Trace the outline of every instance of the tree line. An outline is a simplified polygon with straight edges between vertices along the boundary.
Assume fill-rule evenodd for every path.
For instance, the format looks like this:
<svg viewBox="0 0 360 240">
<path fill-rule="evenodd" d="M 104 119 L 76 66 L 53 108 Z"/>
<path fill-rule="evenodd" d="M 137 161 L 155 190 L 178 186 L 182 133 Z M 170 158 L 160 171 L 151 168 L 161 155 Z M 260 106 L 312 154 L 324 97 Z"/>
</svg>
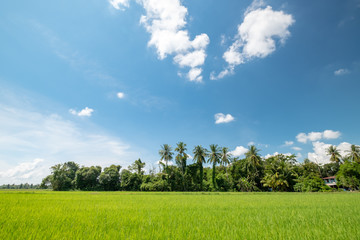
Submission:
<svg viewBox="0 0 360 240">
<path fill-rule="evenodd" d="M 297 162 L 295 155 L 289 155 L 280 154 L 266 158 L 261 157 L 260 150 L 253 145 L 249 147 L 244 158 L 233 157 L 228 148 L 213 144 L 207 149 L 199 145 L 192 150 L 193 160 L 192 164 L 187 164 L 190 157 L 187 153 L 187 144 L 179 142 L 174 150 L 170 145 L 164 143 L 159 151 L 159 170 L 150 169 L 146 175 L 144 170 L 145 164 L 141 159 L 137 160 L 125 170 L 119 165 L 112 165 L 103 169 L 99 166 L 80 166 L 72 161 L 52 166 L 50 175 L 44 178 L 40 186 L 42 188 L 50 188 L 56 191 L 76 190 L 95 191 L 213 191 L 296 191 L 301 192 L 332 191 L 339 190 L 339 187 L 352 190 L 359 190 L 360 184 L 360 146 L 352 145 L 346 156 L 341 156 L 336 146 L 332 146 L 327 149 L 330 163 L 326 164 L 318 164 L 306 159 L 301 163 Z M 334 189 L 327 186 L 322 178 L 336 175 L 338 187 Z M 210 167 L 203 167 L 209 162 Z M 173 159 L 177 165 L 171 164 Z"/>
</svg>

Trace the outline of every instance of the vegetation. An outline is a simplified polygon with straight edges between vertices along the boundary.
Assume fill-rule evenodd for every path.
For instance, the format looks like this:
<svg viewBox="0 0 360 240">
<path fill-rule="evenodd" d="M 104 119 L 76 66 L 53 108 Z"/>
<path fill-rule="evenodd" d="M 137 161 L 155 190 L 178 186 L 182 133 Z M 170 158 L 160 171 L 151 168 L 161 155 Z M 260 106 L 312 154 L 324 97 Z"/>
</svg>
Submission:
<svg viewBox="0 0 360 240">
<path fill-rule="evenodd" d="M 360 234 L 360 207 L 359 203 L 360 193 L 328 193 L 322 194 L 300 193 L 170 193 L 112 192 L 68 192 L 36 191 L 28 190 L 22 192 L 18 191 L 0 191 L 0 233 L 1 239 L 345 239 L 357 239 Z"/>
<path fill-rule="evenodd" d="M 73 162 L 69 162 L 51 167 L 51 174 L 44 179 L 41 185 L 42 188 L 51 188 L 56 191 L 76 190 L 95 191 L 93 190 L 110 191 L 208 191 L 269 191 L 288 192 L 297 191 L 304 192 L 327 191 L 337 191 L 339 187 L 349 190 L 360 190 L 360 178 L 359 147 L 353 145 L 346 156 L 342 157 L 335 146 L 331 146 L 327 151 L 330 163 L 322 165 L 306 160 L 299 164 L 294 155 L 288 156 L 281 154 L 267 158 L 262 158 L 259 149 L 250 145 L 244 159 L 233 158 L 226 147 L 220 148 L 216 143 L 209 146 L 210 151 L 199 145 L 192 150 L 194 164 L 186 165 L 189 157 L 185 143 L 179 142 L 175 149 L 176 155 L 171 146 L 167 144 L 162 145 L 159 153 L 160 159 L 159 163 L 162 168 L 156 173 L 154 169 L 145 174 L 144 169 L 146 163 L 139 159 L 126 169 L 120 171 L 122 167 L 118 165 L 112 165 L 103 169 L 99 166 L 80 166 Z M 337 188 L 331 188 L 324 184 L 323 177 L 336 176 L 337 180 Z M 176 166 L 168 164 L 175 157 Z M 205 163 L 210 163 L 210 167 L 204 167 Z"/>
</svg>

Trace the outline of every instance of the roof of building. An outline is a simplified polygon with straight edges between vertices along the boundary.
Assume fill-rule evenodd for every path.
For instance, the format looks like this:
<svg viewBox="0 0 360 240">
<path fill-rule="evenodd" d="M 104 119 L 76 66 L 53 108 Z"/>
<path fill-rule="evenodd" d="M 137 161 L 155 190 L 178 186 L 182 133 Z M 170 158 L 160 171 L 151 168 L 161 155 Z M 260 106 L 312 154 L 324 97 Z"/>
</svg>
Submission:
<svg viewBox="0 0 360 240">
<path fill-rule="evenodd" d="M 335 179 L 337 177 L 335 176 L 332 176 L 323 178 L 321 179 Z"/>
</svg>

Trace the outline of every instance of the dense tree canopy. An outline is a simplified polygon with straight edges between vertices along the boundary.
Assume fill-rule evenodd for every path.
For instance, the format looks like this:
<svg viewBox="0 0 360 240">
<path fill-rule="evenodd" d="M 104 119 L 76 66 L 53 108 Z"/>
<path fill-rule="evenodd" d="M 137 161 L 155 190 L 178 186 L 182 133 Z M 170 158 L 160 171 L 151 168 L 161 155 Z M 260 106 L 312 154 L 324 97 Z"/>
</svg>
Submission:
<svg viewBox="0 0 360 240">
<path fill-rule="evenodd" d="M 175 154 L 169 144 L 162 145 L 159 152 L 160 158 L 159 164 L 163 166 L 158 172 L 151 168 L 146 175 L 144 170 L 145 164 L 140 158 L 136 160 L 128 168 L 121 171 L 121 165 L 112 165 L 103 169 L 99 166 L 80 166 L 73 162 L 68 162 L 51 167 L 51 174 L 42 180 L 41 188 L 51 188 L 56 191 L 73 190 L 82 190 L 89 191 L 93 190 L 114 191 L 118 190 L 129 191 L 299 191 L 303 192 L 326 191 L 332 191 L 342 188 L 353 190 L 360 190 L 360 177 L 359 146 L 352 145 L 346 156 L 342 157 L 336 147 L 332 146 L 327 149 L 327 153 L 331 162 L 327 164 L 321 165 L 306 159 L 301 163 L 297 162 L 295 155 L 291 156 L 280 154 L 266 158 L 261 157 L 259 149 L 252 145 L 245 154 L 245 158 L 241 159 L 230 155 L 228 148 L 219 146 L 215 144 L 210 145 L 208 150 L 198 144 L 192 151 L 194 164 L 187 164 L 188 155 L 185 143 L 179 141 L 174 149 L 177 153 L 175 157 L 176 165 L 169 164 Z M 331 188 L 325 184 L 322 178 L 336 176 L 337 180 L 337 188 Z"/>
</svg>

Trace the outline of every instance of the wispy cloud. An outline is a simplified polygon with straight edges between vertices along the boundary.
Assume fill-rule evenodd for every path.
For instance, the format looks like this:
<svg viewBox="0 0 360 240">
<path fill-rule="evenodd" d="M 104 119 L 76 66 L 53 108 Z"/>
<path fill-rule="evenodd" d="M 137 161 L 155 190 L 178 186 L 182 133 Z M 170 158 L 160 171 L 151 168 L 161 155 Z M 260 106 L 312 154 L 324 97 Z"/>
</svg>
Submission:
<svg viewBox="0 0 360 240">
<path fill-rule="evenodd" d="M 351 72 L 347 69 L 342 68 L 340 69 L 339 69 L 335 71 L 334 70 L 334 75 L 337 76 L 345 75 L 350 73 Z"/>
<path fill-rule="evenodd" d="M 274 11 L 271 6 L 264 7 L 264 1 L 254 1 L 245 13 L 243 22 L 238 27 L 238 32 L 233 43 L 223 55 L 223 58 L 228 65 L 225 69 L 218 74 L 212 73 L 210 79 L 214 80 L 223 78 L 234 73 L 235 67 L 241 64 L 243 64 L 255 58 L 265 58 L 276 50 L 276 40 L 279 39 L 280 44 L 284 44 L 286 40 L 290 35 L 290 31 L 288 29 L 295 21 L 292 15 L 284 13 L 283 11 Z"/>
<path fill-rule="evenodd" d="M 49 167 L 55 164 L 70 161 L 74 161 L 80 164 L 87 165 L 98 165 L 105 166 L 116 163 L 126 167 L 139 157 L 138 153 L 135 153 L 130 146 L 119 139 L 101 130 L 93 124 L 89 127 L 83 124 L 79 125 L 76 122 L 67 120 L 57 114 L 42 113 L 38 111 L 11 105 L 0 103 L 0 167 L 1 171 L 0 184 L 7 183 L 18 183 L 26 181 L 30 183 L 39 183 L 49 172 Z"/>
</svg>

